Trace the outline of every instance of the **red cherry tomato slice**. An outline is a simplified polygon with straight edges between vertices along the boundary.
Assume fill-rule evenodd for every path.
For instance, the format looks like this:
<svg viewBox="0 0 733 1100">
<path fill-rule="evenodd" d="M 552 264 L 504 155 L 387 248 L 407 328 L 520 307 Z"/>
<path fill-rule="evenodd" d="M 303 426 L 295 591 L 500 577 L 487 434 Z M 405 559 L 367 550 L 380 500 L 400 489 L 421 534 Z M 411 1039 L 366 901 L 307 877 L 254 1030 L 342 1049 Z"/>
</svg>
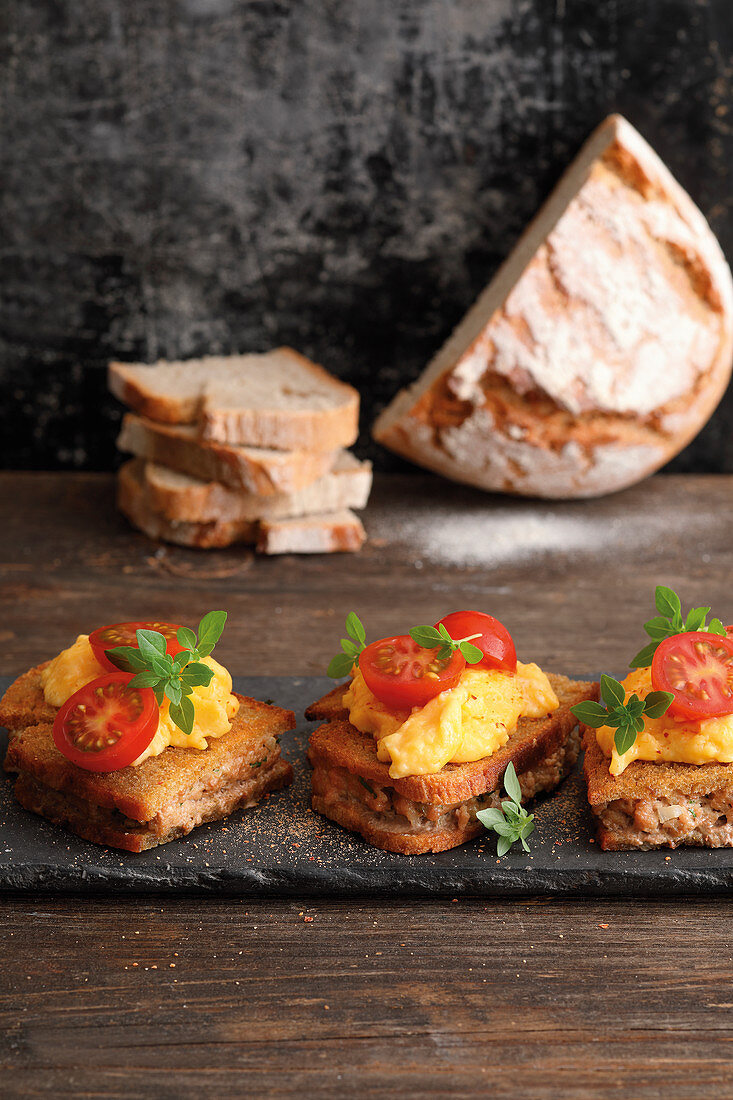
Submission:
<svg viewBox="0 0 733 1100">
<path fill-rule="evenodd" d="M 689 632 L 663 639 L 655 652 L 651 668 L 653 689 L 671 692 L 675 697 L 668 710 L 676 716 L 688 719 L 699 720 L 733 713 L 733 638 L 701 632 Z"/>
<path fill-rule="evenodd" d="M 417 645 L 408 634 L 375 641 L 363 650 L 359 657 L 359 666 L 367 686 L 374 695 L 390 709 L 403 710 L 423 706 L 440 693 L 455 687 L 466 666 L 465 658 L 458 652 L 454 652 L 448 659 L 438 660 L 438 649 L 424 649 Z"/>
<path fill-rule="evenodd" d="M 108 625 L 97 629 L 89 637 L 89 641 L 98 662 L 105 668 L 116 671 L 120 671 L 105 657 L 105 650 L 119 646 L 128 646 L 137 647 L 136 630 L 141 629 L 153 630 L 163 635 L 167 642 L 166 651 L 172 658 L 184 648 L 177 640 L 176 636 L 180 626 L 175 624 L 152 621 L 142 621 Z"/>
<path fill-rule="evenodd" d="M 130 675 L 119 670 L 92 680 L 68 699 L 59 710 L 54 721 L 53 734 L 54 743 L 61 753 L 73 763 L 87 770 L 98 772 L 108 772 L 128 766 L 147 748 L 156 732 L 159 718 L 159 710 L 152 688 L 129 688 Z"/>
<path fill-rule="evenodd" d="M 480 637 L 471 639 L 473 644 L 483 651 L 484 657 L 482 661 L 470 667 L 505 670 L 512 673 L 516 672 L 517 660 L 515 647 L 511 635 L 504 625 L 491 615 L 475 611 L 458 611 L 443 617 L 440 621 L 448 631 L 452 639 L 460 640 L 479 633 Z"/>
</svg>

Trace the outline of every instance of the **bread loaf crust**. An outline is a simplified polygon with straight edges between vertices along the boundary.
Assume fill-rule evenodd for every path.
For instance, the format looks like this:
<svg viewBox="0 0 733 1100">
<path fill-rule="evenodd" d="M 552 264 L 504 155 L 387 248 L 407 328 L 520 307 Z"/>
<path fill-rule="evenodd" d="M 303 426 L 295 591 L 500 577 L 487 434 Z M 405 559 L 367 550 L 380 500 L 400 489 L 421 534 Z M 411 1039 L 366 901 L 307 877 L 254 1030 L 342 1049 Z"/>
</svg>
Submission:
<svg viewBox="0 0 733 1100">
<path fill-rule="evenodd" d="M 265 520 L 260 522 L 257 543 L 257 551 L 265 554 L 357 552 L 366 541 L 366 534 L 360 519 L 346 508 L 336 513 L 305 516 L 277 521 Z"/>
<path fill-rule="evenodd" d="M 733 288 L 728 266 L 703 216 L 638 133 L 619 116 L 612 116 L 595 132 L 496 277 L 414 387 L 399 394 L 374 425 L 374 438 L 401 454 L 449 477 L 488 489 L 555 498 L 599 495 L 634 484 L 675 456 L 709 418 L 728 384 L 733 356 Z"/>
</svg>

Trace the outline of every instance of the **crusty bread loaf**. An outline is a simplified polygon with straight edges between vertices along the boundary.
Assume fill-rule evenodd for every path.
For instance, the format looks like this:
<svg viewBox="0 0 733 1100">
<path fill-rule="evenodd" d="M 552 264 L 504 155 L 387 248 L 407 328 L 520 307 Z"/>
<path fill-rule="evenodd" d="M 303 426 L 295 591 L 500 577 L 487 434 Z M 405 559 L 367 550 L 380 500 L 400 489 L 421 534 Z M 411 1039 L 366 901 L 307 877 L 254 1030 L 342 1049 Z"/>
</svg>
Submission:
<svg viewBox="0 0 733 1100">
<path fill-rule="evenodd" d="M 363 508 L 367 503 L 372 481 L 371 463 L 358 461 L 350 452 L 340 451 L 332 471 L 308 486 L 290 493 L 280 493 L 263 496 L 229 488 L 215 481 L 204 481 L 157 464 L 146 463 L 144 473 L 145 486 L 149 500 L 157 512 L 169 520 L 186 522 L 241 521 L 301 516 L 307 514 L 331 512 L 347 508 Z"/>
<path fill-rule="evenodd" d="M 295 492 L 323 477 L 333 468 L 342 451 L 285 451 L 212 443 L 201 440 L 195 427 L 187 425 L 166 425 L 127 412 L 123 418 L 121 431 L 117 443 L 118 449 L 206 481 L 216 481 L 235 490 L 241 490 L 261 496 Z"/>
<path fill-rule="evenodd" d="M 117 499 L 118 507 L 131 523 L 151 538 L 199 549 L 221 548 L 240 543 L 255 545 L 258 551 L 265 554 L 298 553 L 322 553 L 359 550 L 366 538 L 362 524 L 354 514 L 347 510 L 288 519 L 273 519 L 258 521 L 242 519 L 221 519 L 204 522 L 173 521 L 158 512 L 149 498 L 144 477 L 144 462 L 135 459 L 123 465 L 118 474 Z"/>
<path fill-rule="evenodd" d="M 598 496 L 635 483 L 671 459 L 698 431 L 714 411 L 728 383 L 733 355 L 733 290 L 729 268 L 703 216 L 642 137 L 620 116 L 611 116 L 594 132 L 503 266 L 416 383 L 397 395 L 375 423 L 374 438 L 409 459 L 454 479 L 490 489 L 551 498 Z"/>
<path fill-rule="evenodd" d="M 261 355 L 215 356 L 184 362 L 159 362 L 152 366 L 112 362 L 109 369 L 109 388 L 123 402 L 150 419 L 177 424 L 197 424 L 204 439 L 235 444 L 284 450 L 330 451 L 353 444 L 358 434 L 359 393 L 290 348 L 279 348 Z"/>
</svg>

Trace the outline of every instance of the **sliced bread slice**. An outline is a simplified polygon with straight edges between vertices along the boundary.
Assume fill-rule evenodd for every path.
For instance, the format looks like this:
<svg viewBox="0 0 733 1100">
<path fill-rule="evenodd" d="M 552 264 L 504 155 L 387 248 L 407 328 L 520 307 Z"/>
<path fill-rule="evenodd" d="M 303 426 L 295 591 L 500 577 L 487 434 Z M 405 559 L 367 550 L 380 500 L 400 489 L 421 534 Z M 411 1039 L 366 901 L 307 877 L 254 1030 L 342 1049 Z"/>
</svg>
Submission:
<svg viewBox="0 0 733 1100">
<path fill-rule="evenodd" d="M 127 413 L 123 418 L 121 430 L 117 443 L 119 449 L 155 463 L 174 469 L 205 481 L 217 481 L 230 488 L 262 496 L 296 492 L 326 475 L 334 465 L 341 451 L 283 451 L 210 443 L 200 440 L 196 427 L 184 425 L 167 425 Z"/>
<path fill-rule="evenodd" d="M 366 540 L 366 534 L 359 518 L 346 508 L 337 512 L 286 519 L 264 520 L 260 523 L 260 530 L 256 549 L 263 554 L 353 552 L 359 550 Z"/>
<path fill-rule="evenodd" d="M 166 423 L 197 424 L 204 439 L 241 445 L 288 450 L 330 451 L 353 444 L 358 434 L 359 392 L 288 347 L 257 355 L 211 356 L 196 360 L 171 362 L 161 361 L 153 366 L 112 362 L 109 369 L 109 387 L 119 399 L 146 417 Z"/>
<path fill-rule="evenodd" d="M 733 354 L 733 284 L 723 254 L 703 216 L 640 134 L 620 116 L 611 116 L 593 133 L 509 257 L 415 384 L 397 394 L 373 426 L 375 439 L 409 459 L 452 478 L 484 488 L 554 498 L 592 496 L 614 491 L 641 480 L 675 455 L 699 430 L 717 406 L 730 377 Z"/>
<path fill-rule="evenodd" d="M 151 538 L 189 547 L 202 549 L 223 548 L 235 544 L 256 545 L 259 552 L 266 554 L 293 553 L 322 553 L 359 550 L 366 538 L 362 524 L 354 514 L 347 510 L 292 519 L 274 519 L 261 521 L 220 519 L 209 522 L 187 522 L 170 520 L 157 511 L 147 493 L 142 460 L 134 459 L 123 465 L 118 474 L 117 497 L 118 507 L 131 523 Z"/>
<path fill-rule="evenodd" d="M 156 510 L 147 496 L 144 475 L 144 463 L 137 458 L 122 465 L 118 473 L 117 488 L 117 503 L 120 510 L 132 524 L 152 539 L 170 542 L 184 546 L 205 549 L 226 547 L 238 543 L 254 545 L 260 532 L 257 521 L 237 521 L 219 520 L 207 523 L 194 523 L 171 521 Z"/>
<path fill-rule="evenodd" d="M 282 493 L 265 496 L 231 489 L 215 481 L 204 481 L 154 463 L 146 463 L 144 477 L 148 498 L 156 511 L 169 520 L 200 523 L 221 520 L 240 521 L 294 517 L 310 514 L 337 511 L 344 508 L 363 508 L 367 503 L 372 481 L 371 463 L 358 461 L 350 452 L 342 451 L 338 455 L 332 471 L 308 486 L 290 493 Z"/>
</svg>

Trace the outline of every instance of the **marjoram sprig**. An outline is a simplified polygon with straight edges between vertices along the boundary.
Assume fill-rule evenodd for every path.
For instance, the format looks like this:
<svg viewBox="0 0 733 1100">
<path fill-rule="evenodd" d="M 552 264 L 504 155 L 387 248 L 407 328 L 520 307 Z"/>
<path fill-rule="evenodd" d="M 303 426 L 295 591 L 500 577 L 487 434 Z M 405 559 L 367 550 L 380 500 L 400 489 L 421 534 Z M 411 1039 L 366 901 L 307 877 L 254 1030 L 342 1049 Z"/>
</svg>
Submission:
<svg viewBox="0 0 733 1100">
<path fill-rule="evenodd" d="M 153 689 L 159 707 L 168 698 L 170 716 L 175 725 L 187 735 L 192 733 L 194 721 L 194 708 L 190 696 L 194 687 L 208 686 L 214 674 L 213 670 L 201 661 L 211 654 L 223 631 L 227 616 L 226 611 L 212 611 L 203 617 L 199 624 L 197 633 L 187 627 L 181 627 L 177 632 L 177 640 L 184 648 L 172 658 L 166 651 L 167 645 L 166 638 L 155 630 L 138 629 L 136 633 L 138 646 L 119 646 L 104 651 L 107 658 L 122 671 L 135 673 L 129 685 L 136 687 Z"/>
<path fill-rule="evenodd" d="M 359 655 L 366 647 L 366 633 L 364 627 L 356 613 L 352 611 L 346 617 L 346 630 L 348 637 L 340 640 L 342 652 L 334 656 L 328 665 L 327 674 L 330 678 L 340 679 L 350 674 Z"/>
<path fill-rule="evenodd" d="M 714 617 L 707 626 L 706 619 L 711 607 L 692 608 L 683 620 L 680 598 L 671 588 L 659 585 L 655 590 L 655 605 L 659 614 L 644 624 L 644 630 L 652 640 L 634 657 L 630 664 L 631 668 L 641 668 L 650 666 L 657 647 L 665 638 L 687 632 L 708 632 L 712 634 L 725 635 L 726 631 L 720 619 Z"/>
<path fill-rule="evenodd" d="M 438 628 L 426 625 L 413 628 L 408 633 L 420 648 L 431 649 L 438 648 L 437 660 L 448 660 L 454 652 L 459 650 L 468 664 L 475 664 L 481 661 L 484 656 L 483 651 L 471 644 L 473 639 L 481 637 L 480 633 L 456 640 L 452 639 L 447 629 L 442 623 L 438 623 Z"/>
<path fill-rule="evenodd" d="M 479 648 L 471 644 L 473 639 L 482 636 L 478 633 L 455 641 L 444 626 L 441 622 L 437 628 L 428 625 L 415 627 L 409 631 L 410 637 L 423 649 L 438 649 L 437 658 L 445 661 L 456 651 L 460 651 L 468 664 L 475 664 L 482 660 L 484 654 Z M 364 626 L 356 613 L 351 611 L 346 618 L 346 632 L 348 637 L 340 639 L 341 652 L 335 655 L 328 664 L 327 673 L 329 677 L 339 679 L 349 675 L 360 654 L 366 647 L 366 634 Z"/>
<path fill-rule="evenodd" d="M 624 687 L 620 682 L 605 674 L 601 676 L 601 703 L 588 700 L 570 707 L 572 714 L 587 726 L 594 728 L 606 726 L 616 729 L 614 740 L 616 751 L 620 757 L 633 746 L 637 736 L 644 728 L 644 716 L 659 718 L 666 712 L 674 697 L 671 692 L 657 691 L 650 692 L 643 700 L 633 692 L 626 701 Z"/>
<path fill-rule="evenodd" d="M 528 813 L 521 803 L 522 794 L 514 765 L 510 762 L 505 771 L 503 779 L 504 788 L 510 800 L 501 803 L 501 808 L 489 808 L 476 812 L 477 819 L 488 829 L 497 833 L 497 856 L 501 857 L 507 853 L 513 844 L 519 841 L 526 853 L 529 849 L 526 838 L 535 830 L 534 815 Z"/>
</svg>

